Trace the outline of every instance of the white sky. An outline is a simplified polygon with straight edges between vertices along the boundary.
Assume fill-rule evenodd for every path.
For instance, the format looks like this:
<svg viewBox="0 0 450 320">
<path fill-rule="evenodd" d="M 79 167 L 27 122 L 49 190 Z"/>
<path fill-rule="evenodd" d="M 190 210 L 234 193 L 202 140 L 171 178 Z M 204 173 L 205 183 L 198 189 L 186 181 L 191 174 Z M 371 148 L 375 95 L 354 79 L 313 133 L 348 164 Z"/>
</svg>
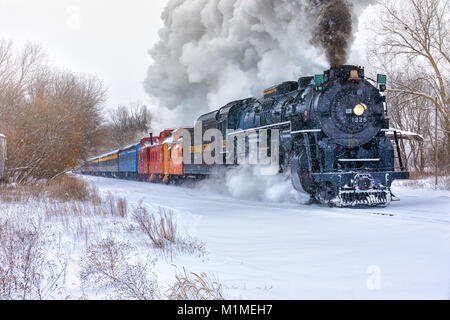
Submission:
<svg viewBox="0 0 450 320">
<path fill-rule="evenodd" d="M 152 62 L 148 52 L 158 40 L 158 31 L 163 25 L 160 17 L 167 0 L 27 0 L 0 0 L 0 39 L 12 40 L 18 48 L 28 41 L 42 45 L 47 53 L 50 61 L 53 65 L 79 73 L 94 74 L 100 78 L 108 89 L 109 96 L 107 108 L 139 100 L 151 105 L 150 99 L 144 90 L 142 84 L 146 76 L 148 67 Z M 360 32 L 357 36 L 350 63 L 364 63 L 366 32 Z M 372 16 L 369 8 L 362 17 L 361 22 L 366 22 Z"/>
<path fill-rule="evenodd" d="M 108 106 L 113 107 L 119 104 L 127 104 L 131 101 L 141 100 L 148 103 L 149 99 L 143 88 L 142 83 L 146 76 L 148 66 L 152 63 L 147 51 L 158 41 L 158 30 L 162 27 L 161 14 L 168 0 L 36 0 L 0 0 L 0 39 L 12 40 L 17 46 L 21 46 L 28 41 L 35 43 L 42 44 L 50 61 L 53 65 L 79 73 L 94 74 L 100 78 L 108 89 L 109 97 Z"/>
</svg>

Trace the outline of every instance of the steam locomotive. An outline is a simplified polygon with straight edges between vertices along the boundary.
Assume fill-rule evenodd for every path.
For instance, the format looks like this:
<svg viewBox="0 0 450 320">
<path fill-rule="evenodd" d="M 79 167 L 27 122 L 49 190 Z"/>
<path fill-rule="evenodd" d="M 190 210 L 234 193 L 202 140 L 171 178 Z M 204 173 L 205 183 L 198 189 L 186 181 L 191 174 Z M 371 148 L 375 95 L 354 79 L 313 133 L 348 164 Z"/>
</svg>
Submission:
<svg viewBox="0 0 450 320">
<path fill-rule="evenodd" d="M 253 133 L 260 140 L 259 132 L 265 130 L 278 135 L 279 143 L 277 150 L 268 149 L 268 155 L 276 151 L 279 158 L 279 173 L 289 173 L 295 189 L 310 195 L 312 201 L 339 207 L 354 206 L 385 206 L 395 199 L 391 191 L 391 183 L 397 179 L 409 179 L 409 174 L 400 150 L 399 140 L 421 137 L 389 128 L 388 112 L 384 92 L 386 88 L 386 76 L 379 74 L 376 81 L 365 77 L 364 68 L 348 65 L 330 68 L 320 75 L 301 78 L 297 81 L 289 81 L 267 89 L 261 99 L 252 98 L 231 102 L 220 109 L 201 116 L 197 122 L 201 124 L 202 133 L 214 128 L 225 137 L 237 133 L 242 134 Z M 182 132 L 194 133 L 194 128 L 182 128 L 175 130 L 165 130 L 157 137 L 146 137 L 138 144 L 91 160 L 81 168 L 82 173 L 118 177 L 130 177 L 142 180 L 170 182 L 190 177 L 198 178 L 222 174 L 225 170 L 238 164 L 236 150 L 231 164 L 185 161 L 188 157 L 192 161 L 197 153 L 210 153 L 214 138 L 199 145 L 183 136 Z M 216 157 L 226 157 L 236 145 L 231 145 L 227 143 L 220 144 L 220 150 L 214 150 Z M 243 152 L 248 155 L 247 144 Z"/>
</svg>

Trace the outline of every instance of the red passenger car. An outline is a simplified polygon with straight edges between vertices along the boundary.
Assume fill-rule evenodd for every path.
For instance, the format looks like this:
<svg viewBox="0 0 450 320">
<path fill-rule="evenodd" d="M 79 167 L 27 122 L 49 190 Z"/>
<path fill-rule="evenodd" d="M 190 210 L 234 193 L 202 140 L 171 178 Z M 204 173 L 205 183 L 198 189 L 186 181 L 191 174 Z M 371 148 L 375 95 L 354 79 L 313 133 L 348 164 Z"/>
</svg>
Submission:
<svg viewBox="0 0 450 320">
<path fill-rule="evenodd" d="M 139 165 L 138 167 L 140 180 L 158 181 L 163 180 L 165 176 L 165 172 L 168 172 L 168 167 L 165 171 L 164 143 L 164 142 L 171 137 L 173 130 L 165 130 L 161 132 L 160 137 L 151 137 L 145 138 L 141 140 L 141 146 L 138 152 L 139 160 Z M 166 168 L 168 165 L 166 163 Z"/>
</svg>

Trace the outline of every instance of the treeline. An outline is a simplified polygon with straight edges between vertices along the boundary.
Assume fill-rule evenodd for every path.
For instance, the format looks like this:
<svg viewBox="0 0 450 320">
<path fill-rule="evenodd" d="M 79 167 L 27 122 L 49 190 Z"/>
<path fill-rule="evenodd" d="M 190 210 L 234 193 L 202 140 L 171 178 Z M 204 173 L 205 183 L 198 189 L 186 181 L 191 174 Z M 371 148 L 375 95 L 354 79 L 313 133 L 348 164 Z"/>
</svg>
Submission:
<svg viewBox="0 0 450 320">
<path fill-rule="evenodd" d="M 108 111 L 107 114 L 107 120 L 102 130 L 104 139 L 100 153 L 123 148 L 132 144 L 139 142 L 141 138 L 149 134 L 151 127 L 152 116 L 147 106 L 140 102 L 131 102 L 128 106 L 122 105 Z"/>
<path fill-rule="evenodd" d="M 426 141 L 402 141 L 401 147 L 406 154 L 410 170 L 423 174 L 433 172 L 436 164 L 438 168 L 439 174 L 446 175 L 450 174 L 450 131 L 449 112 L 450 90 L 450 31 L 448 21 L 450 21 L 450 2 L 446 0 L 407 0 L 403 1 L 385 0 L 380 0 L 376 23 L 373 31 L 376 35 L 369 52 L 369 59 L 377 68 L 379 72 L 387 73 L 389 80 L 389 85 L 387 94 L 389 111 L 392 127 L 421 134 Z"/>
<path fill-rule="evenodd" d="M 69 71 L 63 71 L 50 66 L 46 61 L 46 55 L 41 47 L 30 44 L 18 51 L 11 42 L 0 40 L 0 132 L 6 136 L 8 144 L 7 159 L 7 179 L 20 183 L 42 179 L 50 179 L 74 168 L 91 156 L 101 152 L 120 147 L 132 142 L 143 132 L 148 132 L 151 118 L 147 108 L 141 104 L 134 105 L 130 108 L 122 107 L 115 111 L 110 111 L 110 118 L 103 116 L 105 109 L 106 91 L 102 82 L 94 76 L 79 75 Z"/>
</svg>

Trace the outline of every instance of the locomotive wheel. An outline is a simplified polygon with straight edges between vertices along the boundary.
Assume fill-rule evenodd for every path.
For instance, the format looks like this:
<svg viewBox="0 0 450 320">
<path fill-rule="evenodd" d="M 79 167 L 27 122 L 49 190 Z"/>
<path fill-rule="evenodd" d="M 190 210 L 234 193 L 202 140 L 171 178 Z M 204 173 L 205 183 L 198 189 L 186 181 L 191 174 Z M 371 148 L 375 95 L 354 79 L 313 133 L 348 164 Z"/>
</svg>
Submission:
<svg viewBox="0 0 450 320">
<path fill-rule="evenodd" d="M 293 155 L 290 160 L 291 172 L 291 180 L 294 187 L 297 191 L 309 194 L 312 196 L 314 195 L 313 186 L 313 182 L 312 178 L 309 174 L 307 166 L 306 153 L 301 151 L 300 153 Z"/>
</svg>

